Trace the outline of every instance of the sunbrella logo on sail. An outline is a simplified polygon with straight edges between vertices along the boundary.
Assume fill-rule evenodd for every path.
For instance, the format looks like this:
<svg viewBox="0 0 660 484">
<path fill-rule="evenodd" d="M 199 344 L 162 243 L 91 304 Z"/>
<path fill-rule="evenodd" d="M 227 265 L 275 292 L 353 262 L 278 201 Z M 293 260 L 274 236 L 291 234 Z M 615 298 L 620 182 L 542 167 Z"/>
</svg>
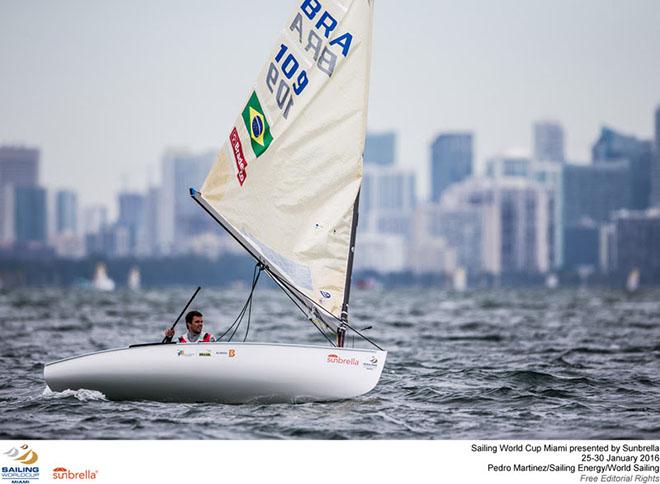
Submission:
<svg viewBox="0 0 660 484">
<path fill-rule="evenodd" d="M 329 354 L 327 357 L 327 363 L 339 364 L 356 366 L 360 364 L 360 361 L 354 358 L 342 358 L 335 354 Z"/>
<path fill-rule="evenodd" d="M 72 471 L 64 467 L 57 467 L 53 469 L 52 478 L 55 480 L 94 480 L 97 478 L 98 470 L 94 470 L 86 469 L 83 471 Z"/>
<path fill-rule="evenodd" d="M 254 91 L 242 113 L 242 117 L 251 139 L 251 143 L 254 153 L 258 157 L 266 151 L 273 139 L 270 131 L 270 127 L 268 123 L 258 98 Z"/>
<path fill-rule="evenodd" d="M 30 465 L 37 462 L 39 455 L 26 444 L 16 448 L 14 447 L 3 454 L 24 465 L 22 466 L 3 466 L 1 469 L 2 480 L 9 480 L 14 482 L 34 480 L 39 478 L 39 467 Z"/>
</svg>

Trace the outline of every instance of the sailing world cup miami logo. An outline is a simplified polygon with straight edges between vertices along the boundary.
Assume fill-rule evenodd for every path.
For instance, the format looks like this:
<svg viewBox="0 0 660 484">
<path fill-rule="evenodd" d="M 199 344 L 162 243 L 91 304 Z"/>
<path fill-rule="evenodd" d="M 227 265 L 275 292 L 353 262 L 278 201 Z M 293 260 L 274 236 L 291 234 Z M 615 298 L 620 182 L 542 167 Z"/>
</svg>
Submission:
<svg viewBox="0 0 660 484">
<path fill-rule="evenodd" d="M 11 459 L 15 462 L 10 465 L 3 465 L 1 469 L 2 480 L 11 482 L 13 484 L 24 484 L 39 479 L 39 467 L 34 465 L 38 460 L 38 454 L 26 444 L 24 444 L 18 448 L 14 447 L 4 453 L 5 458 Z"/>
</svg>

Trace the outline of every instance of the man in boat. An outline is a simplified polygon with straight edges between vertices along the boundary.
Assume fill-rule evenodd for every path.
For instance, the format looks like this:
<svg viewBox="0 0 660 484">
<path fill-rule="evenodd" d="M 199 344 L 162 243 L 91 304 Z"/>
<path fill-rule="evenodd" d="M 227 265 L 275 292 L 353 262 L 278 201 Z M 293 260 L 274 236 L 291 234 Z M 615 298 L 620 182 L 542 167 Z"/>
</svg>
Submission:
<svg viewBox="0 0 660 484">
<path fill-rule="evenodd" d="M 210 333 L 207 332 L 203 333 L 203 316 L 201 312 L 193 310 L 187 313 L 185 317 L 187 332 L 178 337 L 178 343 L 203 343 L 216 341 L 214 336 Z M 164 333 L 169 342 L 174 337 L 175 333 L 173 328 L 167 328 Z"/>
</svg>

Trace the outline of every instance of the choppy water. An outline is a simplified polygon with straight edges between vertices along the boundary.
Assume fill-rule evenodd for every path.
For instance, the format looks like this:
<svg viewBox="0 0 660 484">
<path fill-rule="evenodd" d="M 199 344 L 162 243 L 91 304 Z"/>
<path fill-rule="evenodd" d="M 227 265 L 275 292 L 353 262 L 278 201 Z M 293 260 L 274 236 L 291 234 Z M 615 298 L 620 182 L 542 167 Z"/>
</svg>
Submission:
<svg viewBox="0 0 660 484">
<path fill-rule="evenodd" d="M 0 329 L 2 333 L 0 400 L 0 439 L 66 438 L 123 439 L 420 439 L 563 438 L 660 438 L 660 290 L 649 291 L 630 297 L 621 292 L 594 290 L 509 290 L 455 294 L 425 289 L 352 293 L 353 324 L 357 327 L 375 326 L 367 333 L 390 352 L 381 381 L 374 391 L 355 400 L 329 403 L 262 405 L 169 404 L 154 402 L 114 402 L 93 391 L 51 393 L 43 381 L 43 363 L 82 353 L 160 339 L 163 328 L 176 317 L 192 291 L 180 289 L 107 293 L 62 289 L 27 289 L 0 293 Z M 322 338 L 282 293 L 275 291 L 257 290 L 249 341 L 293 342 L 323 344 Z M 195 305 L 205 313 L 206 328 L 218 334 L 227 327 L 243 303 L 247 291 L 204 289 Z"/>
</svg>

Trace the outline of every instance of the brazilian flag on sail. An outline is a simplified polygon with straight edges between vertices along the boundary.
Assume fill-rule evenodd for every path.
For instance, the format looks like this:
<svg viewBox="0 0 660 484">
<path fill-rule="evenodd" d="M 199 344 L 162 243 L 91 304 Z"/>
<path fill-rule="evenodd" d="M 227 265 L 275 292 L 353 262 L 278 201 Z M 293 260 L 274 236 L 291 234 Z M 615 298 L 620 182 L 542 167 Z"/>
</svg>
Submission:
<svg viewBox="0 0 660 484">
<path fill-rule="evenodd" d="M 254 153 L 258 157 L 266 151 L 273 139 L 270 131 L 270 127 L 268 123 L 258 98 L 254 91 L 242 113 L 242 116 L 251 139 L 251 143 Z"/>
</svg>

